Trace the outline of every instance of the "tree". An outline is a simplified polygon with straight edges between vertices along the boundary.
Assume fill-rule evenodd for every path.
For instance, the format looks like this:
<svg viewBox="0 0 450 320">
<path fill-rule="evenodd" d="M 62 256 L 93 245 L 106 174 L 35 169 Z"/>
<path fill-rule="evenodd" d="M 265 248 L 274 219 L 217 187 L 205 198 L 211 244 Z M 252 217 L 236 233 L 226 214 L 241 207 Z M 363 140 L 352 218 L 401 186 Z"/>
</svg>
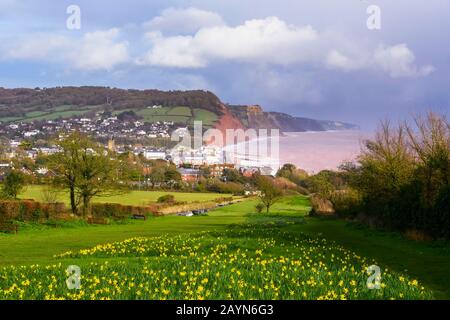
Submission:
<svg viewBox="0 0 450 320">
<path fill-rule="evenodd" d="M 329 199 L 331 198 L 331 196 L 336 189 L 338 189 L 339 184 L 337 180 L 338 180 L 338 174 L 332 171 L 324 170 L 315 175 L 308 178 L 307 183 L 308 187 L 311 192 L 316 193 L 322 197 L 322 198 Z"/>
<path fill-rule="evenodd" d="M 23 149 L 24 150 L 31 150 L 33 147 L 33 143 L 31 141 L 25 140 L 21 142 L 19 147 Z"/>
<path fill-rule="evenodd" d="M 164 182 L 165 178 L 165 171 L 163 167 L 153 167 L 149 175 L 149 179 L 152 184 L 152 188 L 155 188 L 156 184 L 158 184 Z"/>
<path fill-rule="evenodd" d="M 281 177 L 289 179 L 293 172 L 295 172 L 297 169 L 295 165 L 291 164 L 284 164 L 282 168 L 278 170 L 277 175 L 277 177 Z"/>
<path fill-rule="evenodd" d="M 265 176 L 261 176 L 256 177 L 256 184 L 257 188 L 261 191 L 260 198 L 261 202 L 265 207 L 268 214 L 271 207 L 282 198 L 283 193 L 274 183 L 271 179 Z"/>
<path fill-rule="evenodd" d="M 77 199 L 76 194 L 77 172 L 80 159 L 80 150 L 83 146 L 88 144 L 88 141 L 86 137 L 77 132 L 75 132 L 68 136 L 67 136 L 62 140 L 58 142 L 61 151 L 49 157 L 49 169 L 52 170 L 55 175 L 54 184 L 68 189 L 70 198 L 71 210 L 73 214 L 78 214 L 79 199 Z"/>
<path fill-rule="evenodd" d="M 420 117 L 415 117 L 415 124 L 418 130 L 415 130 L 407 124 L 405 125 L 411 146 L 418 158 L 418 169 L 415 174 L 420 177 L 423 182 L 423 200 L 428 207 L 431 207 L 443 188 L 450 187 L 450 126 L 446 118 L 433 113 L 429 113 L 426 118 Z"/>
<path fill-rule="evenodd" d="M 212 174 L 212 172 L 209 166 L 203 166 L 200 168 L 201 176 L 206 179 L 207 179 L 211 178 Z"/>
<path fill-rule="evenodd" d="M 366 201 L 368 201 L 375 209 L 381 200 L 388 201 L 394 198 L 402 188 L 410 182 L 414 173 L 415 165 L 415 158 L 409 145 L 406 133 L 403 127 L 394 128 L 387 122 L 383 122 L 374 139 L 366 142 L 365 147 L 358 159 L 360 167 L 358 178 L 353 181 L 355 188 L 361 192 Z"/>
<path fill-rule="evenodd" d="M 109 153 L 103 150 L 102 146 L 93 145 L 90 147 L 85 147 L 81 149 L 81 157 L 77 172 L 76 191 L 82 202 L 83 216 L 84 216 L 90 213 L 90 204 L 93 197 L 110 196 L 123 191 L 120 183 L 123 172 L 119 161 L 113 159 Z"/>
<path fill-rule="evenodd" d="M 178 172 L 174 166 L 171 166 L 167 168 L 164 175 L 165 175 L 165 181 L 168 182 L 180 182 L 182 179 L 180 172 Z"/>
<path fill-rule="evenodd" d="M 305 171 L 296 167 L 295 165 L 291 164 L 285 164 L 277 173 L 277 177 L 287 179 L 300 186 L 305 187 L 306 187 L 306 181 L 308 177 L 308 173 Z"/>
<path fill-rule="evenodd" d="M 85 215 L 90 212 L 90 204 L 93 197 L 100 196 L 110 196 L 124 191 L 126 186 L 122 178 L 127 176 L 126 166 L 120 161 L 116 159 L 100 145 L 95 143 L 86 136 L 82 134 L 75 132 L 63 139 L 59 144 L 62 151 L 53 156 L 50 162 L 52 169 L 57 176 L 55 182 L 65 187 L 69 190 L 72 210 L 73 214 L 78 214 L 78 207 L 82 202 L 82 214 Z"/>
<path fill-rule="evenodd" d="M 51 186 L 46 186 L 42 189 L 41 193 L 41 197 L 44 202 L 50 204 L 56 204 L 58 200 L 59 194 L 57 189 Z"/>
<path fill-rule="evenodd" d="M 6 175 L 3 187 L 2 194 L 3 196 L 7 198 L 11 198 L 15 200 L 17 199 L 17 196 L 25 186 L 25 179 L 24 174 L 19 171 L 13 170 Z"/>
<path fill-rule="evenodd" d="M 222 177 L 223 181 L 230 182 L 235 182 L 239 183 L 243 181 L 243 178 L 239 171 L 235 169 L 230 169 L 226 168 L 223 170 Z"/>
</svg>

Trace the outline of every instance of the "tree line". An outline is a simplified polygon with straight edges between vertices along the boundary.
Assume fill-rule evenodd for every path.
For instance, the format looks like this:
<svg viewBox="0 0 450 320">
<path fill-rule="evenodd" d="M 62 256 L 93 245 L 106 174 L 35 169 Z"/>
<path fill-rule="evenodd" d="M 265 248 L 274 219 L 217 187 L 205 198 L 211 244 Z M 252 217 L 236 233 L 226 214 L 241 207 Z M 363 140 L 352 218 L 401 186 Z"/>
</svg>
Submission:
<svg viewBox="0 0 450 320">
<path fill-rule="evenodd" d="M 434 238 L 450 238 L 450 127 L 448 119 L 443 115 L 429 113 L 425 116 L 417 116 L 411 121 L 394 125 L 388 121 L 381 122 L 374 138 L 364 141 L 361 152 L 354 162 L 343 163 L 338 171 L 326 170 L 312 176 L 306 174 L 292 165 L 286 165 L 278 172 L 278 176 L 286 178 L 293 182 L 304 191 L 317 195 L 331 203 L 336 213 L 342 217 L 355 219 L 374 226 L 394 230 L 405 231 L 414 230 Z"/>
</svg>

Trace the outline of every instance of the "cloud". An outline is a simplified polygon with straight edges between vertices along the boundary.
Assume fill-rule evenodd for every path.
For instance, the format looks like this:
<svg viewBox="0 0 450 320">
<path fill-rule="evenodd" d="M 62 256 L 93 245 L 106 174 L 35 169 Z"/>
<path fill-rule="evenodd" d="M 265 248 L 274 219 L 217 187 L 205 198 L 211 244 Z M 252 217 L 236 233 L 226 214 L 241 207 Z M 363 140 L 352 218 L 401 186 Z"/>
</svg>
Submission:
<svg viewBox="0 0 450 320">
<path fill-rule="evenodd" d="M 119 29 L 112 29 L 105 31 L 99 31 L 85 34 L 81 40 L 79 49 L 75 51 L 75 54 L 71 56 L 71 59 L 74 63 L 76 68 L 87 70 L 95 70 L 100 69 L 107 70 L 111 70 L 117 65 L 127 62 L 129 60 L 128 49 L 128 43 L 124 41 L 120 42 L 116 42 L 120 32 Z"/>
<path fill-rule="evenodd" d="M 346 71 L 367 69 L 378 70 L 388 74 L 391 78 L 413 78 L 427 76 L 432 73 L 435 69 L 432 65 L 427 65 L 420 67 L 415 65 L 415 54 L 410 50 L 406 44 L 399 44 L 391 46 L 380 45 L 371 52 L 358 56 L 354 55 L 351 57 L 340 52 L 334 49 L 329 52 L 325 60 L 326 67 Z"/>
<path fill-rule="evenodd" d="M 163 33 L 178 34 L 191 34 L 196 32 L 201 28 L 217 26 L 221 26 L 225 24 L 221 16 L 216 13 L 195 8 L 180 9 L 174 8 L 168 8 L 163 11 L 160 16 L 156 17 L 144 24 L 145 29 L 159 31 Z"/>
<path fill-rule="evenodd" d="M 275 17 L 271 17 L 261 20 L 250 20 L 237 27 L 220 26 L 201 28 L 194 36 L 179 36 L 165 37 L 160 33 L 151 33 L 146 37 L 151 40 L 152 48 L 140 62 L 155 66 L 187 68 L 196 68 L 205 67 L 215 60 L 246 62 L 252 63 L 256 62 L 283 65 L 287 65 L 301 61 L 312 59 L 314 55 L 314 50 L 310 50 L 311 46 L 317 39 L 317 33 L 311 26 L 297 27 L 288 25 L 283 21 Z"/>
<path fill-rule="evenodd" d="M 90 71 L 97 70 L 112 70 L 115 66 L 129 61 L 128 44 L 126 41 L 117 41 L 121 30 L 115 28 L 104 31 L 98 31 L 84 34 L 81 38 L 73 38 L 66 35 L 62 35 L 43 33 L 36 33 L 25 36 L 15 40 L 4 41 L 2 46 L 0 46 L 0 59 L 5 60 L 14 60 L 43 61 L 51 63 L 63 63 L 70 69 L 77 69 Z"/>
<path fill-rule="evenodd" d="M 433 66 L 429 65 L 418 67 L 414 64 L 415 60 L 415 54 L 408 48 L 406 44 L 398 44 L 398 45 L 387 47 L 382 45 L 377 48 L 374 54 L 374 60 L 375 64 L 394 78 L 407 77 L 414 77 L 427 76 L 435 70 Z"/>
<path fill-rule="evenodd" d="M 140 65 L 177 68 L 204 68 L 216 62 L 232 62 L 252 64 L 284 66 L 292 66 L 304 64 L 331 69 L 346 71 L 367 70 L 379 70 L 394 78 L 427 76 L 435 69 L 430 65 L 420 67 L 415 64 L 415 56 L 405 43 L 392 46 L 381 46 L 375 47 L 371 44 L 364 43 L 333 32 L 319 32 L 311 26 L 299 26 L 291 25 L 276 17 L 269 17 L 264 19 L 249 20 L 240 25 L 233 27 L 224 25 L 200 28 L 194 35 L 187 35 L 165 36 L 161 31 L 152 31 L 147 33 L 145 38 L 149 41 L 151 48 L 145 55 L 137 60 Z"/>
<path fill-rule="evenodd" d="M 334 69 L 338 69 L 346 71 L 356 70 L 360 68 L 361 68 L 361 63 L 357 63 L 353 58 L 348 57 L 337 50 L 333 48 L 328 54 L 325 59 L 325 65 L 330 68 Z"/>
<path fill-rule="evenodd" d="M 64 51 L 68 50 L 71 45 L 70 39 L 64 36 L 54 34 L 36 33 L 30 36 L 25 36 L 10 42 L 3 41 L 3 48 L 1 56 L 3 59 L 20 60 L 29 60 L 33 61 L 46 60 L 50 61 L 61 56 L 60 56 Z"/>
<path fill-rule="evenodd" d="M 110 71 L 123 64 L 164 68 L 199 69 L 225 63 L 244 64 L 250 66 L 267 66 L 287 68 L 305 67 L 316 69 L 330 69 L 347 72 L 364 71 L 380 71 L 393 78 L 413 78 L 427 76 L 435 70 L 431 65 L 418 66 L 413 52 L 405 44 L 389 45 L 379 45 L 346 36 L 335 31 L 326 30 L 318 31 L 309 25 L 301 26 L 289 24 L 277 17 L 268 17 L 264 19 L 252 19 L 235 26 L 226 25 L 220 16 L 213 12 L 193 8 L 181 9 L 169 8 L 142 26 L 138 27 L 131 32 L 126 28 L 122 29 L 116 28 L 82 34 L 68 32 L 61 34 L 35 33 L 16 38 L 12 36 L 0 42 L 0 59 L 42 61 L 49 63 L 64 63 L 68 69 L 73 69 L 90 71 L 101 70 Z M 131 38 L 136 34 L 132 49 L 127 41 L 123 40 L 123 32 Z"/>
</svg>

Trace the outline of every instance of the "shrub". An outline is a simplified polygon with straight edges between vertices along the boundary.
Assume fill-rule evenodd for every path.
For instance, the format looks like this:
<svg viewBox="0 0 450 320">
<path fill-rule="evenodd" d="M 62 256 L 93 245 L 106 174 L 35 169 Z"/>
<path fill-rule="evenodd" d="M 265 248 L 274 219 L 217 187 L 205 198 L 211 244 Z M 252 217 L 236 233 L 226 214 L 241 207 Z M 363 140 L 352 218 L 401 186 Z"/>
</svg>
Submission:
<svg viewBox="0 0 450 320">
<path fill-rule="evenodd" d="M 0 203 L 0 220 L 3 221 L 13 220 L 26 221 L 38 221 L 42 219 L 46 219 L 50 218 L 52 213 L 49 204 L 42 203 L 29 200 L 20 201 L 6 200 L 2 200 Z"/>
<path fill-rule="evenodd" d="M 331 194 L 330 200 L 332 203 L 336 214 L 342 217 L 355 217 L 360 212 L 361 204 L 361 198 L 357 191 L 350 189 L 344 190 L 336 191 Z"/>
<path fill-rule="evenodd" d="M 265 205 L 261 203 L 258 203 L 255 207 L 255 209 L 258 214 L 263 213 L 261 212 L 265 209 Z"/>
<path fill-rule="evenodd" d="M 24 187 L 25 183 L 25 177 L 23 173 L 19 171 L 14 170 L 10 172 L 5 176 L 4 181 L 2 192 L 2 197 L 8 199 L 17 199 L 17 196 L 21 191 Z"/>
<path fill-rule="evenodd" d="M 335 214 L 335 210 L 331 201 L 325 198 L 324 198 L 317 194 L 315 194 L 311 196 L 312 212 L 312 214 L 325 215 L 333 215 Z"/>
<path fill-rule="evenodd" d="M 214 201 L 214 202 L 219 203 L 229 202 L 233 201 L 233 197 L 219 197 L 221 198 L 216 198 Z"/>
<path fill-rule="evenodd" d="M 169 194 L 167 195 L 162 196 L 157 199 L 157 203 L 166 204 L 170 204 L 175 203 L 175 197 L 173 195 Z"/>
<path fill-rule="evenodd" d="M 98 217 L 118 219 L 123 219 L 128 218 L 136 214 L 141 215 L 153 215 L 157 212 L 152 207 L 124 206 L 124 205 L 108 203 L 95 203 L 91 205 L 91 213 L 94 217 Z"/>
<path fill-rule="evenodd" d="M 207 187 L 208 191 L 212 192 L 221 193 L 225 193 L 237 195 L 243 195 L 245 191 L 245 189 L 243 185 L 238 183 L 232 182 L 222 182 L 217 180 L 213 180 L 215 181 L 210 182 Z"/>
<path fill-rule="evenodd" d="M 416 233 L 423 233 L 434 238 L 450 238 L 450 126 L 446 117 L 430 113 L 426 118 L 419 117 L 414 119 L 414 128 L 407 124 L 396 127 L 392 127 L 388 122 L 384 122 L 374 139 L 365 142 L 365 146 L 357 161 L 357 165 L 345 168 L 350 186 L 361 194 L 361 202 L 350 205 L 355 199 L 339 199 L 335 200 L 338 206 L 342 204 L 344 211 L 359 209 L 367 219 L 382 227 L 403 232 L 412 230 Z"/>
</svg>

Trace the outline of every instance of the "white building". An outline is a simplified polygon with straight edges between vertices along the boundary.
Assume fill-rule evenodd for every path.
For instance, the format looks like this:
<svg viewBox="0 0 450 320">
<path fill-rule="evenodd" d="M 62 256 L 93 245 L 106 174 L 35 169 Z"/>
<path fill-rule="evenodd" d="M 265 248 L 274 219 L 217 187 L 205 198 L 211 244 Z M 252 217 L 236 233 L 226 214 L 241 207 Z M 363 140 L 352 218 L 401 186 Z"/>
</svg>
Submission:
<svg viewBox="0 0 450 320">
<path fill-rule="evenodd" d="M 33 131 L 29 131 L 24 133 L 24 137 L 32 137 L 37 135 L 41 132 L 37 130 L 31 130 Z"/>
<path fill-rule="evenodd" d="M 161 160 L 159 159 L 165 160 L 166 158 L 166 153 L 161 151 L 144 150 L 143 155 L 146 159 L 151 160 Z"/>
</svg>

